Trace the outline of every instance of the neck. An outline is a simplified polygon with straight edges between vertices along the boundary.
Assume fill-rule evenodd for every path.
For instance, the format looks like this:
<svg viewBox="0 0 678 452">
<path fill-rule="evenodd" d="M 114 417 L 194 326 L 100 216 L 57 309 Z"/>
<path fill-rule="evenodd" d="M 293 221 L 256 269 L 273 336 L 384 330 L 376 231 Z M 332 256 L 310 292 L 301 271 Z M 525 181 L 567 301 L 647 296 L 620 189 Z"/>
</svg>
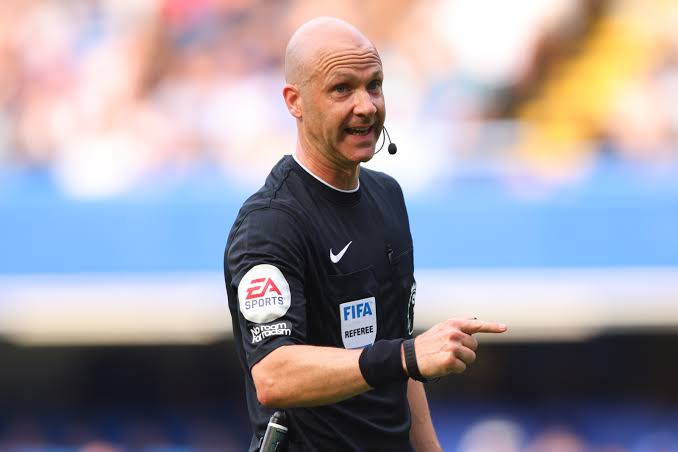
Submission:
<svg viewBox="0 0 678 452">
<path fill-rule="evenodd" d="M 358 187 L 360 164 L 351 162 L 347 165 L 342 165 L 338 159 L 334 160 L 310 146 L 303 145 L 298 139 L 295 153 L 296 159 L 308 170 L 314 175 L 321 180 L 332 187 L 341 190 L 354 190 Z"/>
</svg>

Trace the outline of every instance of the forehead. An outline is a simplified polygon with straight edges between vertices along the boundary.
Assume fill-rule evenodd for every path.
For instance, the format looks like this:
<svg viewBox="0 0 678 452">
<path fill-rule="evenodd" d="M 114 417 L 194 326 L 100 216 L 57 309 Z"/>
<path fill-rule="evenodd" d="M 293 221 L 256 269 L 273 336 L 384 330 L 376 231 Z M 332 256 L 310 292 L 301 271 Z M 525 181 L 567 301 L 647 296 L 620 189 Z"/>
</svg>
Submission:
<svg viewBox="0 0 678 452">
<path fill-rule="evenodd" d="M 369 72 L 371 76 L 374 73 L 381 73 L 382 69 L 382 64 L 379 56 L 375 48 L 371 46 L 354 47 L 339 48 L 319 50 L 316 56 L 312 71 L 312 75 L 321 79 L 325 79 L 343 75 L 352 75 L 356 73 Z"/>
</svg>

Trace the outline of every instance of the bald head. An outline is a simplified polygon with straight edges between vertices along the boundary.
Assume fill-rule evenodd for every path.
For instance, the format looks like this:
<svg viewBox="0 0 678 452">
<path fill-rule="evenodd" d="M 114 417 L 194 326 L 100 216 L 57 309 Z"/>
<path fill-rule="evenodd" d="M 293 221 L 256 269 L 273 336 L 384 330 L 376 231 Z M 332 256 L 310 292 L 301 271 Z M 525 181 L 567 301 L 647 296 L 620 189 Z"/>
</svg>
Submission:
<svg viewBox="0 0 678 452">
<path fill-rule="evenodd" d="M 298 133 L 297 154 L 315 171 L 324 171 L 339 188 L 356 188 L 358 163 L 370 160 L 374 154 L 377 138 L 381 133 L 385 117 L 385 104 L 382 87 L 384 77 L 381 60 L 375 47 L 357 28 L 339 19 L 324 17 L 308 21 L 294 33 L 287 47 L 285 66 L 286 83 L 282 93 L 288 110 L 296 120 Z"/>
<path fill-rule="evenodd" d="M 342 20 L 331 17 L 319 17 L 305 23 L 295 31 L 287 46 L 285 57 L 285 81 L 290 84 L 302 85 L 312 77 L 316 71 L 318 62 L 322 61 L 324 57 L 338 49 L 346 48 L 361 49 L 375 54 L 378 59 L 378 54 L 373 44 L 354 26 Z"/>
</svg>

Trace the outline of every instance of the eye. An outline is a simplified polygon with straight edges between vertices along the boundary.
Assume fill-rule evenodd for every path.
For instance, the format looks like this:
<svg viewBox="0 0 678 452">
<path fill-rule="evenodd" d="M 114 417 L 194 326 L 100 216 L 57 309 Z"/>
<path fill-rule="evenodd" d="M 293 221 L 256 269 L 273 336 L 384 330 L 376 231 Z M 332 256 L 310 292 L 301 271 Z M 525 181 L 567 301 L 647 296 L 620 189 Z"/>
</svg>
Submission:
<svg viewBox="0 0 678 452">
<path fill-rule="evenodd" d="M 382 81 L 380 80 L 374 80 L 368 84 L 368 90 L 373 91 L 377 91 L 381 89 L 382 85 Z"/>
<path fill-rule="evenodd" d="M 335 85 L 332 89 L 333 91 L 334 92 L 340 94 L 344 94 L 348 92 L 349 91 L 349 87 L 347 84 L 343 83 Z"/>
</svg>

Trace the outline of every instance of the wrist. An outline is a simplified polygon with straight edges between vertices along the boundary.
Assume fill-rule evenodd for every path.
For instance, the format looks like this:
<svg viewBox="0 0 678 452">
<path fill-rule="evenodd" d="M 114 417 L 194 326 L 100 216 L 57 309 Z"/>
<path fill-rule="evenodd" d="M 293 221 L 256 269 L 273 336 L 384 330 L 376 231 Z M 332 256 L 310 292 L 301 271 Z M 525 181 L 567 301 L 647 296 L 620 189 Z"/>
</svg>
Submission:
<svg viewBox="0 0 678 452">
<path fill-rule="evenodd" d="M 413 338 L 404 341 L 402 345 L 404 351 L 404 355 L 406 367 L 406 371 L 408 376 L 413 379 L 422 382 L 428 382 L 428 379 L 424 377 L 421 373 L 418 365 L 415 347 L 415 339 Z"/>
</svg>

